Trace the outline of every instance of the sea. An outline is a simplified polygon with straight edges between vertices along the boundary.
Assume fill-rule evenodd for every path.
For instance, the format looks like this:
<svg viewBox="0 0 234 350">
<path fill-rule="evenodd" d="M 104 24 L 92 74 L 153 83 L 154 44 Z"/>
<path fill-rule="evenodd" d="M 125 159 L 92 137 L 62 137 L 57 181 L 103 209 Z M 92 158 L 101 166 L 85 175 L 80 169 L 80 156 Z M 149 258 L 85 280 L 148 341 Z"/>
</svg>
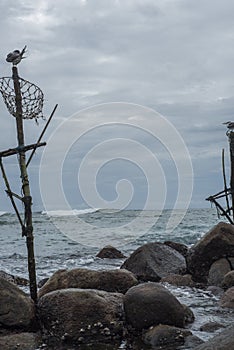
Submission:
<svg viewBox="0 0 234 350">
<path fill-rule="evenodd" d="M 205 209 L 190 209 L 186 212 L 167 210 L 161 211 L 119 210 L 90 209 L 80 210 L 41 212 L 33 213 L 34 238 L 37 281 L 50 277 L 54 272 L 60 269 L 86 268 L 98 270 L 103 269 L 119 269 L 125 259 L 101 259 L 96 256 L 100 249 L 106 245 L 112 245 L 119 249 L 127 256 L 140 246 L 148 242 L 163 242 L 168 240 L 183 243 L 189 246 L 193 245 L 215 225 L 225 219 L 217 217 L 216 208 L 207 208 Z M 209 322 L 216 322 L 225 326 L 234 322 L 234 312 L 230 309 L 221 309 L 218 304 L 219 297 L 201 289 L 165 285 L 180 301 L 188 306 L 193 310 L 195 317 L 195 322 L 189 326 L 193 334 L 204 340 L 208 340 L 214 333 L 200 331 L 201 326 Z M 22 235 L 20 226 L 16 216 L 12 213 L 0 212 L 0 269 L 8 273 L 22 277 L 28 278 L 27 263 L 27 253 L 25 239 Z M 168 222 L 174 218 L 175 223 L 173 229 L 168 229 Z M 124 349 L 124 344 L 119 348 Z"/>
</svg>

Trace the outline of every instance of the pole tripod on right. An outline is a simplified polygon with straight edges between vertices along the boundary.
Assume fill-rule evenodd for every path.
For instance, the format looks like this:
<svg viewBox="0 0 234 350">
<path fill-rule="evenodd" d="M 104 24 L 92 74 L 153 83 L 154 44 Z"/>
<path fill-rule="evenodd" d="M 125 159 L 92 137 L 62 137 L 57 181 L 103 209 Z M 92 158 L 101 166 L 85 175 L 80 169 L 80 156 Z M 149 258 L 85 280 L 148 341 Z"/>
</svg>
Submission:
<svg viewBox="0 0 234 350">
<path fill-rule="evenodd" d="M 230 121 L 222 124 L 227 125 L 228 131 L 225 133 L 228 137 L 229 142 L 230 158 L 230 182 L 229 187 L 227 184 L 225 167 L 224 156 L 224 148 L 222 151 L 222 169 L 223 175 L 224 189 L 214 195 L 210 196 L 206 199 L 215 205 L 217 210 L 218 216 L 225 216 L 229 222 L 234 225 L 234 122 Z M 225 198 L 226 209 L 219 202 L 219 200 Z"/>
</svg>

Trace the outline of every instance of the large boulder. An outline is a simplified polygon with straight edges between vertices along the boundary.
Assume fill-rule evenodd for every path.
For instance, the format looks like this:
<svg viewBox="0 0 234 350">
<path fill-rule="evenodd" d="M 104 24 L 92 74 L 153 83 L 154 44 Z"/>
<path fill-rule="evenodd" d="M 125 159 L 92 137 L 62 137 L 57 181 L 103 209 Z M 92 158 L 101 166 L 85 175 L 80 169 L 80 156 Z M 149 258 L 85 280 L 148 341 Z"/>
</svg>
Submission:
<svg viewBox="0 0 234 350">
<path fill-rule="evenodd" d="M 183 329 L 176 327 L 164 325 L 159 325 L 151 328 L 144 334 L 143 339 L 146 344 L 150 345 L 154 348 L 156 347 L 160 349 L 162 347 L 171 347 L 175 348 L 176 346 L 183 345 L 185 342 L 185 338 L 192 335 L 191 331 Z"/>
<path fill-rule="evenodd" d="M 162 243 L 155 242 L 153 243 L 149 243 L 142 246 L 132 253 L 130 257 L 125 261 L 121 268 L 126 269 L 134 273 L 139 280 L 144 281 L 151 281 L 158 282 L 161 278 L 165 277 L 169 274 L 184 274 L 186 271 L 186 262 L 184 257 L 178 252 L 172 248 Z"/>
<path fill-rule="evenodd" d="M 123 327 L 123 295 L 119 293 L 109 293 L 104 291 L 77 289 L 73 288 L 50 292 L 39 299 L 38 306 L 38 315 L 44 331 L 44 336 L 49 335 L 49 339 L 61 344 L 61 342 L 78 344 L 86 342 L 90 343 L 110 341 L 110 339 L 117 339 L 122 335 Z"/>
<path fill-rule="evenodd" d="M 16 334 L 12 334 L 1 336 L 0 337 L 0 349 L 3 350 L 32 350 L 39 349 L 39 346 L 42 345 L 42 340 L 40 334 L 36 333 L 18 333 Z"/>
<path fill-rule="evenodd" d="M 124 296 L 124 305 L 126 320 L 127 323 L 135 329 L 138 330 L 146 329 L 152 326 L 155 326 L 159 324 L 165 324 L 183 328 L 188 314 L 186 309 L 165 287 L 157 283 L 149 282 L 151 283 L 144 283 L 131 288 Z"/>
<path fill-rule="evenodd" d="M 215 261 L 224 258 L 234 257 L 234 226 L 223 222 L 221 222 L 213 228 L 199 241 L 193 246 L 189 250 L 186 257 L 188 270 L 193 276 L 193 278 L 199 282 L 203 282 L 206 283 L 210 267 Z"/>
<path fill-rule="evenodd" d="M 0 321 L 1 327 L 6 328 L 13 328 L 30 329 L 34 325 L 35 319 L 35 310 L 33 301 L 21 290 L 14 284 L 10 282 L 5 279 L 0 277 Z"/>
<path fill-rule="evenodd" d="M 212 338 L 203 344 L 198 346 L 193 349 L 196 350 L 229 350 L 234 349 L 234 326 L 231 326 L 227 328 L 220 333 L 216 335 Z"/>
<path fill-rule="evenodd" d="M 229 263 L 227 259 L 223 258 L 214 262 L 211 266 L 209 270 L 208 277 L 208 283 L 209 285 L 222 286 L 222 284 L 224 277 L 227 273 L 231 271 L 231 268 Z"/>
<path fill-rule="evenodd" d="M 234 308 L 234 287 L 232 287 L 228 289 L 222 296 L 220 300 L 220 305 L 221 307 Z"/>
<path fill-rule="evenodd" d="M 126 258 L 122 253 L 121 251 L 114 247 L 110 245 L 107 245 L 99 251 L 99 252 L 96 256 L 102 259 L 106 258 L 111 259 L 115 259 Z"/>
<path fill-rule="evenodd" d="M 99 271 L 79 268 L 71 270 L 60 270 L 54 273 L 50 279 L 45 283 L 39 291 L 39 298 L 47 293 L 55 290 L 71 288 L 92 289 L 105 290 L 103 291 L 125 293 L 129 288 L 137 284 L 138 282 L 135 276 L 130 272 L 126 270 L 122 270 L 118 269 L 114 270 L 101 270 Z"/>
</svg>

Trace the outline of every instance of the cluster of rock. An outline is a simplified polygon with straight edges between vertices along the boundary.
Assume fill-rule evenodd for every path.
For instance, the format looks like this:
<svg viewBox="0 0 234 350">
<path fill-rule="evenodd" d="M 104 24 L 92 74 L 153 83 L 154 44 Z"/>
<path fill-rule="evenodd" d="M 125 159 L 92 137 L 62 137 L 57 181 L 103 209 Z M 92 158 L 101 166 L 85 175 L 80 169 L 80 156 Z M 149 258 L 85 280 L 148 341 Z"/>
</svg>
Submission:
<svg viewBox="0 0 234 350">
<path fill-rule="evenodd" d="M 120 269 L 100 271 L 95 271 L 86 269 L 60 270 L 50 277 L 39 290 L 39 299 L 36 308 L 29 297 L 10 281 L 0 275 L 0 349 L 5 350 L 19 349 L 26 350 L 31 350 L 48 345 L 50 349 L 69 349 L 69 346 L 82 349 L 85 344 L 93 345 L 95 349 L 118 349 L 120 343 L 124 339 L 137 349 L 161 348 L 168 349 L 183 345 L 186 349 L 213 349 L 213 343 L 217 350 L 234 349 L 234 327 L 228 328 L 205 344 L 191 333 L 185 326 L 194 321 L 194 315 L 190 308 L 182 304 L 167 288 L 165 282 L 181 286 L 218 288 L 225 291 L 220 299 L 220 307 L 234 308 L 234 226 L 224 223 L 219 223 L 196 244 L 190 248 L 176 242 L 150 243 L 141 246 L 127 258 Z M 123 258 L 120 252 L 111 247 L 107 247 L 99 254 L 99 258 Z M 217 324 L 209 325 L 213 331 L 217 328 Z"/>
</svg>

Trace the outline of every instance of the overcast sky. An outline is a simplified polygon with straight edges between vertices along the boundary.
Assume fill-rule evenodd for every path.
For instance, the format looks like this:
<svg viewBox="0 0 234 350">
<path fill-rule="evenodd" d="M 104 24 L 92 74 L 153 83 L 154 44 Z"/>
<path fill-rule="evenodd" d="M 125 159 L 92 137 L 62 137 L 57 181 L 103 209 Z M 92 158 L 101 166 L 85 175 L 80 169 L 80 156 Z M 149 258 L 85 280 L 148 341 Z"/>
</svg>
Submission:
<svg viewBox="0 0 234 350">
<path fill-rule="evenodd" d="M 94 185 L 103 200 L 102 205 L 118 206 L 118 183 L 121 187 L 122 205 L 131 208 L 143 208 L 154 179 L 156 188 L 164 188 L 166 193 L 156 193 L 150 203 L 151 209 L 160 207 L 160 200 L 165 201 L 164 207 L 172 208 L 177 200 L 180 186 L 189 194 L 191 183 L 187 177 L 193 177 L 193 192 L 190 207 L 209 207 L 204 198 L 221 190 L 223 186 L 221 174 L 221 148 L 228 148 L 226 130 L 222 123 L 233 118 L 234 106 L 234 2 L 230 0 L 81 0 L 74 1 L 56 0 L 34 2 L 27 0 L 0 0 L 0 19 L 1 35 L 0 62 L 1 76 L 11 76 L 11 65 L 5 61 L 6 54 L 15 49 L 21 49 L 27 44 L 27 58 L 18 65 L 20 76 L 38 85 L 45 92 L 44 115 L 48 116 L 56 103 L 60 105 L 45 137 L 47 141 L 57 126 L 60 137 L 59 153 L 54 151 L 53 136 L 47 147 L 54 152 L 54 159 L 63 161 L 61 175 L 66 200 L 72 208 L 85 208 L 99 203 L 90 199 L 90 193 L 86 196 L 85 191 Z M 15 119 L 7 113 L 3 100 L 0 104 L 1 122 L 0 149 L 4 150 L 16 144 Z M 43 209 L 39 182 L 39 166 L 42 152 L 40 149 L 32 162 L 30 172 L 34 210 Z M 17 162 L 12 157 L 5 161 L 7 171 L 14 190 L 19 193 Z M 44 125 L 42 120 L 38 126 L 32 121 L 25 121 L 26 143 L 35 141 Z M 79 136 L 81 123 L 83 135 L 75 140 L 67 126 L 70 115 L 76 115 L 74 126 Z M 10 206 L 4 192 L 4 183 L 0 180 L 0 210 L 8 210 Z M 48 175 L 48 192 L 53 181 L 52 161 L 43 166 L 43 179 Z M 157 111 L 165 119 L 155 118 L 155 125 L 147 113 L 148 109 Z M 83 160 L 89 164 L 83 169 L 82 188 L 79 187 L 79 170 Z M 182 154 L 176 154 L 180 141 L 177 131 L 185 144 Z M 148 149 L 152 156 L 143 154 L 134 141 Z M 187 171 L 178 174 L 180 158 Z M 146 131 L 142 123 L 139 128 L 135 120 L 145 120 Z M 89 181 L 94 170 L 96 185 Z M 152 124 L 153 135 L 149 133 L 149 117 Z M 173 132 L 166 137 L 165 125 Z M 190 160 L 193 167 L 193 176 L 189 169 Z M 93 127 L 90 121 L 95 115 L 96 119 Z M 120 102 L 121 110 L 116 109 L 116 102 Z M 89 112 L 77 113 L 87 107 Z M 98 161 L 102 164 L 101 168 L 95 165 Z M 155 156 L 157 166 L 152 165 Z M 127 107 L 138 105 L 134 110 Z M 102 108 L 93 106 L 107 104 Z M 124 123 L 135 122 L 129 126 Z M 176 144 L 170 142 L 172 137 Z M 118 139 L 118 145 L 113 141 Z M 72 143 L 67 142 L 71 137 Z"/>
</svg>

